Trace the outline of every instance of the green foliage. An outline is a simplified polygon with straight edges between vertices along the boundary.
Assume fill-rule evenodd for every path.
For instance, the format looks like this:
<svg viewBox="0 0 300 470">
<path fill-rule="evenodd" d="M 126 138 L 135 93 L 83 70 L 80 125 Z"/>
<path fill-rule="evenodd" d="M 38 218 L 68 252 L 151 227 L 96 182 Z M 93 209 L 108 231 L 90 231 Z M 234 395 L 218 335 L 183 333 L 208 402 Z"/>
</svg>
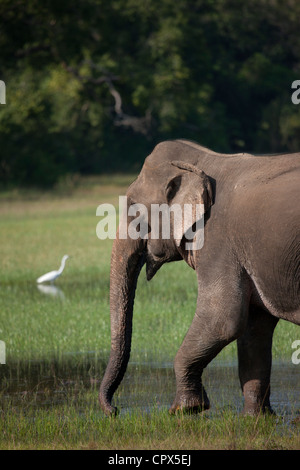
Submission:
<svg viewBox="0 0 300 470">
<path fill-rule="evenodd" d="M 1 186 L 16 185 L 52 186 L 63 174 L 76 172 L 82 174 L 138 170 L 147 154 L 158 141 L 176 137 L 193 139 L 218 151 L 278 152 L 299 150 L 300 109 L 291 102 L 291 83 L 300 77 L 300 41 L 298 31 L 300 4 L 295 0 L 284 4 L 279 1 L 241 0 L 143 0 L 79 0 L 75 5 L 73 1 L 2 0 L 0 4 L 1 30 L 0 41 L 1 61 L 0 78 L 6 82 L 7 104 L 0 107 L 0 182 Z"/>
</svg>

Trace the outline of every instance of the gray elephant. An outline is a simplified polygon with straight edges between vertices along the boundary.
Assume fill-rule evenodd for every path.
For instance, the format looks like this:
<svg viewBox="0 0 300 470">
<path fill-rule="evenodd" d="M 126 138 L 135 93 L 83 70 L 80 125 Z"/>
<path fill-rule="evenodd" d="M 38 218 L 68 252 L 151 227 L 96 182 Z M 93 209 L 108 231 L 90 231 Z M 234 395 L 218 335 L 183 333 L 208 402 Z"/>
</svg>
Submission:
<svg viewBox="0 0 300 470">
<path fill-rule="evenodd" d="M 204 205 L 204 243 L 201 249 L 187 249 L 186 231 L 181 229 L 182 239 L 178 241 L 178 228 L 173 220 L 170 239 L 151 237 L 151 217 L 148 221 L 147 237 L 121 238 L 118 233 L 114 242 L 111 260 L 110 298 L 111 316 L 111 351 L 109 361 L 100 387 L 99 402 L 106 415 L 114 414 L 118 411 L 110 402 L 124 375 L 130 355 L 133 307 L 136 283 L 144 262 L 148 281 L 164 263 L 182 259 L 196 271 L 198 282 L 198 297 L 195 316 L 174 361 L 176 380 L 176 395 L 169 412 L 174 413 L 178 410 L 196 412 L 210 408 L 209 401 L 201 380 L 203 370 L 226 345 L 237 339 L 240 381 L 244 398 L 244 414 L 255 414 L 272 410 L 270 404 L 271 349 L 274 329 L 279 319 L 284 319 L 300 326 L 300 153 L 280 155 L 256 156 L 248 154 L 218 154 L 191 141 L 176 140 L 159 143 L 146 159 L 139 175 L 127 191 L 128 205 L 139 203 L 150 209 L 151 204 Z"/>
</svg>

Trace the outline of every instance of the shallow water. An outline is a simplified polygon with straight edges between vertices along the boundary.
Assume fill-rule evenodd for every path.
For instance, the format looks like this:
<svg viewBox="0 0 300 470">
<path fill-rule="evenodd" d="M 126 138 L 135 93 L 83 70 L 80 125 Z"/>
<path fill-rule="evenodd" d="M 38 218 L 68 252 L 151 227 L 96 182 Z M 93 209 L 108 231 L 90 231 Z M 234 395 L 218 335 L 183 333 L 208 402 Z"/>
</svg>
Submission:
<svg viewBox="0 0 300 470">
<path fill-rule="evenodd" d="M 58 360 L 19 362 L 0 366 L 0 407 L 4 408 L 12 406 L 17 407 L 32 406 L 39 408 L 51 407 L 73 402 L 75 405 L 80 396 L 81 406 L 84 406 L 84 394 L 88 392 L 94 397 L 93 406 L 97 406 L 97 396 L 99 385 L 105 369 L 107 359 L 99 359 L 99 355 L 92 352 L 83 355 L 75 354 L 66 355 Z M 130 362 L 124 379 L 115 395 L 115 403 L 122 409 L 121 413 L 139 409 L 145 411 L 158 407 L 167 409 L 172 403 L 175 393 L 175 378 L 171 361 L 152 361 L 147 362 Z M 208 366 L 203 375 L 203 382 L 211 403 L 211 409 L 209 413 L 224 409 L 232 409 L 238 413 L 242 410 L 243 402 L 238 376 L 237 363 L 215 361 Z M 272 369 L 271 386 L 271 400 L 272 406 L 277 415 L 292 419 L 300 414 L 300 365 L 295 365 L 291 363 L 275 362 Z"/>
<path fill-rule="evenodd" d="M 65 354 L 57 359 L 50 360 L 9 362 L 0 366 L 0 408 L 12 404 L 17 407 L 32 406 L 44 408 L 48 406 L 57 406 L 71 401 L 75 404 L 79 395 L 84 407 L 84 393 L 89 391 L 89 397 L 86 401 L 90 400 L 91 394 L 94 398 L 93 406 L 97 406 L 97 393 L 107 362 L 107 354 L 91 352 Z M 148 357 L 144 362 L 131 360 L 122 383 L 115 395 L 115 402 L 123 413 L 137 409 L 148 410 L 155 406 L 166 409 L 172 404 L 175 393 L 175 380 L 172 360 L 145 353 L 137 357 Z M 229 408 L 240 412 L 243 406 L 243 399 L 240 387 L 236 362 L 222 362 L 216 358 L 203 373 L 203 382 L 211 403 L 211 411 Z M 290 362 L 273 362 L 271 381 L 271 404 L 277 414 L 291 417 L 300 414 L 300 364 L 296 365 Z M 75 294 L 79 297 L 96 295 L 98 280 L 93 278 L 94 285 L 88 280 L 88 288 L 83 289 L 81 281 L 77 290 L 74 283 L 65 286 L 64 290 L 54 286 L 38 286 L 32 282 L 12 284 L 10 296 L 15 297 L 23 293 L 24 305 L 27 296 L 49 300 L 52 306 L 53 299 L 59 304 L 66 298 L 72 298 Z M 103 293 L 108 291 L 107 277 L 102 282 Z"/>
<path fill-rule="evenodd" d="M 134 407 L 144 408 L 153 406 L 153 402 L 162 407 L 169 407 L 172 403 L 175 393 L 175 377 L 173 372 L 172 363 L 164 363 L 160 365 L 156 363 L 143 368 L 131 366 L 121 385 L 122 392 L 118 401 L 122 408 L 130 409 Z M 203 384 L 209 397 L 211 405 L 210 413 L 225 408 L 241 412 L 243 407 L 243 400 L 238 375 L 238 368 L 236 363 L 220 363 L 216 362 L 209 365 L 203 374 Z M 271 382 L 271 401 L 274 411 L 279 415 L 293 417 L 300 413 L 300 367 L 293 364 L 279 362 L 273 364 Z"/>
</svg>

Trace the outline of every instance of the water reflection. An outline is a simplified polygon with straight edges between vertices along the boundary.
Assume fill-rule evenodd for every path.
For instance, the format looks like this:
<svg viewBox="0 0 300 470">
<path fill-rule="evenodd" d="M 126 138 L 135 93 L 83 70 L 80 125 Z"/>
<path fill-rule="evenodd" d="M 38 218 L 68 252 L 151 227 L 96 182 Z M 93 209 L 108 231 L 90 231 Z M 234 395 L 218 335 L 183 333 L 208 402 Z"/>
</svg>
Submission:
<svg viewBox="0 0 300 470">
<path fill-rule="evenodd" d="M 53 296 L 51 297 L 56 297 L 61 299 L 65 299 L 65 296 L 62 290 L 54 285 L 52 284 L 47 285 L 45 284 L 38 284 L 37 287 L 40 292 L 46 295 Z"/>
<path fill-rule="evenodd" d="M 75 405 L 79 399 L 83 401 L 78 406 L 90 401 L 92 395 L 95 409 L 100 411 L 97 399 L 98 389 L 105 370 L 108 357 L 100 352 L 65 355 L 57 360 L 20 362 L 15 364 L 9 363 L 5 366 L 0 366 L 0 406 L 11 405 L 24 407 L 25 400 L 37 407 L 57 406 L 71 400 Z M 153 406 L 167 410 L 173 401 L 175 392 L 175 379 L 173 367 L 171 362 L 150 361 L 147 363 L 135 362 L 129 364 L 126 374 L 114 398 L 116 404 L 121 410 L 121 414 L 138 409 L 145 411 L 153 409 Z M 204 373 L 203 382 L 211 402 L 210 416 L 226 409 L 232 409 L 234 413 L 240 413 L 243 406 L 243 399 L 240 387 L 236 363 L 216 363 L 208 366 Z M 271 404 L 277 415 L 285 418 L 287 424 L 300 414 L 300 387 L 299 366 L 289 363 L 275 362 L 273 365 L 271 383 Z"/>
<path fill-rule="evenodd" d="M 154 367 L 130 365 L 121 385 L 118 400 L 118 405 L 125 412 L 138 407 L 142 409 L 149 408 L 155 403 L 158 407 L 169 408 L 174 398 L 176 386 L 172 363 L 155 363 Z M 225 409 L 231 409 L 236 413 L 240 413 L 243 408 L 243 398 L 239 382 L 237 362 L 228 362 L 214 361 L 203 372 L 203 382 L 211 403 L 210 415 Z M 271 382 L 271 401 L 272 407 L 277 415 L 292 418 L 300 414 L 300 370 L 295 364 L 278 361 L 274 361 L 272 369 Z"/>
</svg>

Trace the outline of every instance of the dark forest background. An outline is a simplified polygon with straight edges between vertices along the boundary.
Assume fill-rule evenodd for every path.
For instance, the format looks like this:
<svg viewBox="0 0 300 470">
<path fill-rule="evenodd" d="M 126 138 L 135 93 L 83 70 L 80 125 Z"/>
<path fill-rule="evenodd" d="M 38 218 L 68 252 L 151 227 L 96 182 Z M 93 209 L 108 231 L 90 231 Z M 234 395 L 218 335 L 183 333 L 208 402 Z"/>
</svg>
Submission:
<svg viewBox="0 0 300 470">
<path fill-rule="evenodd" d="M 6 104 L 0 106 L 0 184 L 2 188 L 16 185 L 50 187 L 67 175 L 139 171 L 145 157 L 157 142 L 165 139 L 182 138 L 192 139 L 216 151 L 267 153 L 300 150 L 300 107 L 291 103 L 292 82 L 300 78 L 300 2 L 295 0 L 126 0 L 0 0 L 0 79 L 6 83 Z"/>
</svg>

